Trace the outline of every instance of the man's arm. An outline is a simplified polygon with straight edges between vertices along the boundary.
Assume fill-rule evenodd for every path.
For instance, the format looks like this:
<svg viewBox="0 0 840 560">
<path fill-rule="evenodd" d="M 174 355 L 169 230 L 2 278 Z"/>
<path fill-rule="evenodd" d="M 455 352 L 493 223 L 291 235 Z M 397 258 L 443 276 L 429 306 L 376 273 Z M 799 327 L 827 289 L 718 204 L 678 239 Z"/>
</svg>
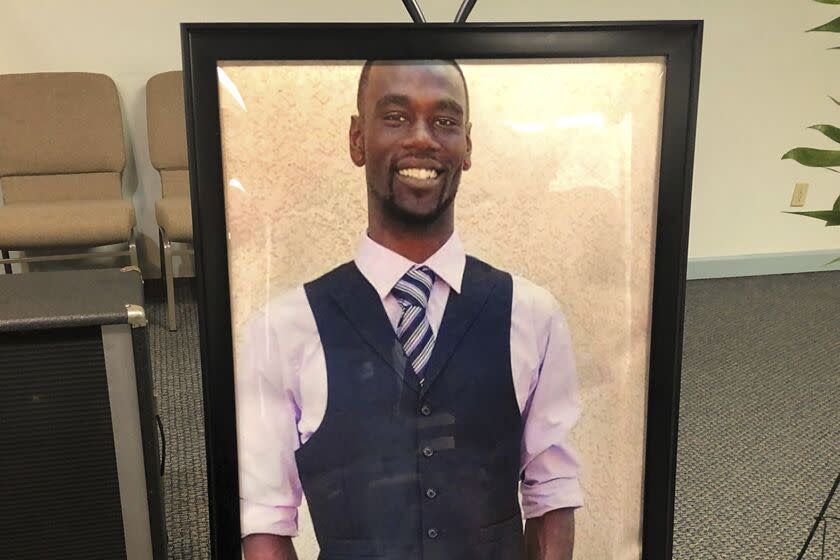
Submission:
<svg viewBox="0 0 840 560">
<path fill-rule="evenodd" d="M 570 434 L 580 415 L 581 406 L 570 330 L 557 300 L 547 291 L 520 277 L 514 277 L 511 334 L 512 362 L 513 366 L 521 368 L 530 384 L 528 398 L 523 409 L 524 430 L 521 459 L 522 477 L 521 489 L 523 512 L 527 519 L 525 539 L 528 560 L 571 560 L 574 538 L 574 509 L 583 505 L 582 491 L 578 478 L 578 461 L 570 442 Z M 515 355 L 525 356 L 518 362 L 514 359 Z"/>
<path fill-rule="evenodd" d="M 305 373 L 312 377 L 312 364 L 300 360 L 301 351 L 317 337 L 317 328 L 302 287 L 266 303 L 265 309 L 254 314 L 243 328 L 242 345 L 237 348 L 236 382 L 240 501 L 240 525 L 243 537 L 242 546 L 248 560 L 297 560 L 290 538 L 298 533 L 297 516 L 302 497 L 302 489 L 296 465 L 295 452 L 300 443 L 297 419 L 302 413 L 299 407 L 299 375 Z M 317 378 L 317 362 L 314 373 Z"/>
<path fill-rule="evenodd" d="M 245 560 L 298 560 L 295 550 L 290 537 L 268 534 L 252 534 L 245 537 L 242 541 L 244 556 Z"/>
<path fill-rule="evenodd" d="M 573 555 L 574 535 L 574 508 L 564 508 L 550 511 L 540 517 L 527 519 L 525 529 L 526 555 L 527 560 L 571 560 Z"/>
</svg>

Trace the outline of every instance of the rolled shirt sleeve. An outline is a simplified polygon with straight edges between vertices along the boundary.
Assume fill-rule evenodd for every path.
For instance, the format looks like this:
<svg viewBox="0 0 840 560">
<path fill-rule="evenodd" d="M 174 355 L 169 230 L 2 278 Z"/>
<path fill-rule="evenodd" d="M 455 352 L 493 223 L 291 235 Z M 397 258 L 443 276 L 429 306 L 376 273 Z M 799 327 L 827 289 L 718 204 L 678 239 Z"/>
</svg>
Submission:
<svg viewBox="0 0 840 560">
<path fill-rule="evenodd" d="M 580 507 L 584 504 L 578 477 L 578 460 L 569 440 L 570 433 L 580 415 L 580 401 L 571 334 L 564 316 L 556 300 L 548 291 L 522 279 L 515 280 L 512 317 L 512 357 L 527 378 L 527 397 L 523 405 L 524 428 L 521 457 L 522 480 L 521 487 L 523 513 L 526 518 L 538 517 L 555 509 Z"/>
<path fill-rule="evenodd" d="M 273 301 L 246 324 L 236 362 L 236 390 L 240 485 L 240 513 L 242 537 L 259 532 L 294 537 L 298 534 L 298 511 L 302 498 L 302 490 L 295 459 L 295 451 L 300 447 L 299 421 L 301 416 L 299 371 L 309 343 L 314 322 L 304 292 L 300 289 Z"/>
</svg>

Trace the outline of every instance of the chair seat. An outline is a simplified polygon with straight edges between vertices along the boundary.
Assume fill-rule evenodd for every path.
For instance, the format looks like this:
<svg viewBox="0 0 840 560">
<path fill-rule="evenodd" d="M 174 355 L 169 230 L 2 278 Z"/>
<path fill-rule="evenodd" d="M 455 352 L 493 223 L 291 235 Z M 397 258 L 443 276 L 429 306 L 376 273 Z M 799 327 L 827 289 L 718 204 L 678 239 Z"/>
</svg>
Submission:
<svg viewBox="0 0 840 560">
<path fill-rule="evenodd" d="M 111 200 L 82 200 L 10 204 L 0 208 L 0 249 L 11 250 L 42 249 L 68 247 L 91 247 L 128 242 L 135 223 L 135 215 L 133 207 L 129 202 L 121 199 Z"/>
<path fill-rule="evenodd" d="M 193 239 L 191 210 L 190 203 L 190 198 L 185 196 L 172 196 L 159 199 L 155 202 L 155 208 L 156 218 L 159 226 L 164 229 L 170 241 L 192 243 Z"/>
</svg>

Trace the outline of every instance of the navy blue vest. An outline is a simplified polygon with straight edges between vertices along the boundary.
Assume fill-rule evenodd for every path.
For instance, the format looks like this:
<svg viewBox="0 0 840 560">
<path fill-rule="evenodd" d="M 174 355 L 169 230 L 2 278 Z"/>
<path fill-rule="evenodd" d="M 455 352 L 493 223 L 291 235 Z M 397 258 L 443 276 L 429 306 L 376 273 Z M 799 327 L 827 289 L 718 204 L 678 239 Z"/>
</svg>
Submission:
<svg viewBox="0 0 840 560">
<path fill-rule="evenodd" d="M 379 296 L 351 261 L 304 286 L 313 313 L 326 358 L 328 391 L 325 417 L 316 432 L 296 453 L 296 461 L 321 551 L 320 560 L 516 560 L 525 557 L 518 494 L 522 424 L 512 379 L 510 353 L 511 276 L 468 256 L 460 295 L 452 290 L 422 384 L 412 370 L 382 306 Z"/>
</svg>

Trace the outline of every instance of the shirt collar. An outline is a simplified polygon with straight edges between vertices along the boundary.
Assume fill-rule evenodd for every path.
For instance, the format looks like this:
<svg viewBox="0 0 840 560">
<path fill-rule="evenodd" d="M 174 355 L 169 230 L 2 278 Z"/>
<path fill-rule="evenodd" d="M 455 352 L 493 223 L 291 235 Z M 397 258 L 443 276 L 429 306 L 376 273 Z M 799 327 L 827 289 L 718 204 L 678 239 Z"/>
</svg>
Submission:
<svg viewBox="0 0 840 560">
<path fill-rule="evenodd" d="M 356 250 L 355 263 L 361 272 L 383 300 L 404 274 L 414 267 L 424 265 L 430 268 L 435 274 L 449 285 L 456 293 L 460 293 L 466 258 L 465 251 L 457 233 L 453 233 L 443 246 L 423 263 L 416 263 L 381 245 L 374 241 L 366 234 L 362 235 Z"/>
</svg>

